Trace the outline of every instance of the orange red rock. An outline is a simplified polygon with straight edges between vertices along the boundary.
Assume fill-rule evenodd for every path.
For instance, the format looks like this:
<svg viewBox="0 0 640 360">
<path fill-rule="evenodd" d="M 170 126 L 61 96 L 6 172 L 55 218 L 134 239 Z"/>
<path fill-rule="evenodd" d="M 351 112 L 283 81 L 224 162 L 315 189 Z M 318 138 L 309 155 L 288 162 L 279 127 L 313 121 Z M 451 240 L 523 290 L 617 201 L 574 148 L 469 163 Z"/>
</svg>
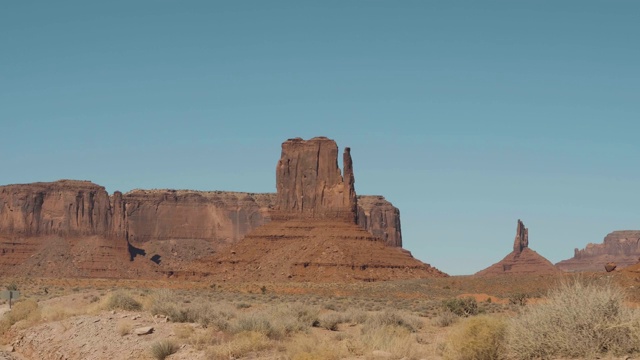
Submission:
<svg viewBox="0 0 640 360">
<path fill-rule="evenodd" d="M 551 262 L 536 252 L 529 248 L 528 230 L 524 225 L 522 221 L 518 219 L 516 234 L 514 241 L 513 251 L 500 261 L 483 270 L 479 271 L 474 275 L 485 276 L 489 276 L 515 274 L 552 274 L 561 272 Z"/>
</svg>

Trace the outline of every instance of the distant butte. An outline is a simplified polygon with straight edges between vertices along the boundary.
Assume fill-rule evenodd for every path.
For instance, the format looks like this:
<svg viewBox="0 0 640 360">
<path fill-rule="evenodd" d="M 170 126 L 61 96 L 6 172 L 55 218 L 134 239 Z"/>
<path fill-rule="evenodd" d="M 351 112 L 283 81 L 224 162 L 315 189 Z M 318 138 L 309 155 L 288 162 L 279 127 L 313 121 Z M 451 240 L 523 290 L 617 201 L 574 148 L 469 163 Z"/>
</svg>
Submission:
<svg viewBox="0 0 640 360">
<path fill-rule="evenodd" d="M 275 253 L 276 248 L 263 247 L 264 237 L 286 238 L 302 228 L 309 228 L 310 238 L 326 241 L 328 245 L 337 242 L 328 258 L 327 248 L 316 253 L 305 252 L 313 241 L 307 243 L 306 248 L 288 248 L 282 259 L 303 254 L 302 270 L 320 261 L 341 270 L 345 266 L 361 269 L 358 275 L 327 277 L 334 279 L 357 279 L 370 280 L 445 275 L 410 256 L 409 252 L 401 249 L 402 241 L 399 210 L 381 196 L 356 196 L 354 185 L 353 166 L 348 147 L 343 154 L 344 175 L 337 166 L 338 147 L 333 140 L 321 137 L 306 141 L 298 138 L 285 141 L 276 171 L 277 194 L 263 194 L 217 191 L 170 190 L 134 190 L 124 194 L 118 191 L 109 196 L 104 187 L 88 181 L 69 180 L 0 186 L 0 271 L 7 275 L 66 277 L 110 277 L 125 278 L 171 276 L 202 262 L 196 260 L 233 249 L 236 255 L 242 247 L 239 242 L 251 233 L 256 244 L 246 246 L 247 258 L 260 249 L 259 254 Z M 305 279 L 301 272 L 296 270 L 297 279 Z M 344 257 L 336 258 L 334 253 L 341 253 Z M 355 244 L 345 239 L 358 240 Z"/>
<path fill-rule="evenodd" d="M 625 230 L 621 231 L 614 231 L 608 234 L 604 239 L 603 243 L 597 244 L 590 243 L 583 249 L 574 249 L 574 257 L 559 262 L 555 265 L 562 270 L 568 272 L 595 271 L 599 272 L 604 271 L 606 263 L 614 263 L 620 268 L 637 264 L 640 256 L 640 230 Z"/>
<path fill-rule="evenodd" d="M 354 185 L 355 181 L 349 148 L 345 149 L 343 156 L 344 171 L 342 176 L 337 164 L 338 148 L 333 140 L 321 137 L 308 140 L 290 139 L 282 144 L 282 154 L 276 169 L 277 186 L 276 206 L 272 214 L 272 221 L 252 231 L 242 240 L 230 248 L 215 255 L 201 260 L 178 275 L 200 274 L 218 280 L 302 281 L 325 282 L 348 281 L 369 281 L 437 277 L 448 276 L 438 270 L 413 258 L 409 252 L 400 248 L 387 246 L 385 240 L 374 236 L 358 225 L 358 208 Z"/>
<path fill-rule="evenodd" d="M 522 221 L 518 219 L 516 234 L 513 246 L 513 251 L 500 261 L 483 270 L 476 273 L 477 276 L 490 276 L 514 274 L 552 274 L 561 272 L 552 263 L 545 258 L 529 248 L 529 235 L 528 230 L 524 225 Z"/>
</svg>

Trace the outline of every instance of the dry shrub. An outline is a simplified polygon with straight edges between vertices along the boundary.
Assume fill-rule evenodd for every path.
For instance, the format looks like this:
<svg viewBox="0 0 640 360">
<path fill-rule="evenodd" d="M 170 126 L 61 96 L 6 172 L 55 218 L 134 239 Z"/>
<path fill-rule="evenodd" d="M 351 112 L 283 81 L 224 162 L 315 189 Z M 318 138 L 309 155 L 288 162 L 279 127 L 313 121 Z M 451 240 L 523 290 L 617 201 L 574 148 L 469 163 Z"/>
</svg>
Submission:
<svg viewBox="0 0 640 360">
<path fill-rule="evenodd" d="M 452 325 L 459 320 L 459 316 L 450 311 L 446 310 L 444 311 L 443 311 L 433 320 L 433 324 L 439 327 L 447 327 Z"/>
<path fill-rule="evenodd" d="M 151 345 L 150 350 L 151 355 L 154 359 L 163 360 L 170 355 L 176 353 L 179 347 L 173 341 L 167 340 L 159 340 Z"/>
<path fill-rule="evenodd" d="M 403 327 L 388 325 L 377 327 L 378 328 L 370 327 L 367 331 L 362 333 L 360 340 L 365 348 L 370 351 L 377 350 L 385 351 L 391 353 L 394 358 L 408 358 L 412 359 L 427 355 L 422 353 L 421 349 L 414 336 L 409 330 Z M 352 344 L 354 351 L 363 350 L 355 344 Z"/>
<path fill-rule="evenodd" d="M 575 280 L 571 282 L 565 282 L 549 293 L 547 302 L 526 308 L 521 315 L 512 320 L 508 332 L 508 347 L 513 358 L 524 359 L 565 357 L 592 358 L 607 354 L 613 355 L 630 354 L 640 350 L 640 313 L 624 305 L 625 295 L 621 289 L 609 283 L 599 284 L 586 282 L 582 280 Z"/>
<path fill-rule="evenodd" d="M 305 332 L 312 326 L 317 326 L 319 322 L 314 309 L 303 305 L 281 305 L 279 306 L 266 308 L 255 312 L 243 314 L 238 317 L 237 321 L 231 328 L 231 332 L 235 333 L 246 332 L 257 332 L 265 335 L 271 339 L 279 339 L 300 332 Z"/>
<path fill-rule="evenodd" d="M 148 309 L 153 315 L 164 315 L 168 317 L 170 321 L 184 323 L 188 322 L 195 323 L 199 323 L 205 327 L 214 326 L 218 329 L 223 331 L 228 329 L 230 325 L 228 321 L 236 315 L 236 310 L 229 304 L 219 304 L 203 299 L 198 299 L 187 304 L 175 301 L 180 297 L 173 292 L 166 290 L 161 290 L 154 293 L 150 298 Z"/>
<path fill-rule="evenodd" d="M 0 322 L 0 333 L 4 333 L 15 324 L 21 321 L 25 321 L 24 327 L 39 321 L 41 317 L 41 312 L 36 301 L 32 299 L 29 299 L 15 303 L 10 311 L 6 313 Z"/>
<path fill-rule="evenodd" d="M 133 325 L 130 321 L 126 320 L 118 322 L 117 326 L 117 330 L 120 335 L 123 336 L 130 334 L 133 327 Z"/>
<path fill-rule="evenodd" d="M 188 342 L 198 350 L 202 350 L 208 346 L 221 344 L 226 337 L 223 335 L 214 333 L 212 329 L 203 329 L 194 332 L 188 339 Z"/>
<path fill-rule="evenodd" d="M 422 320 L 414 316 L 397 312 L 399 311 L 386 310 L 386 311 L 369 316 L 363 327 L 363 332 L 367 332 L 371 328 L 378 328 L 387 326 L 400 327 L 405 329 L 411 332 L 415 332 L 423 326 Z"/>
<path fill-rule="evenodd" d="M 337 331 L 339 324 L 345 322 L 344 316 L 338 313 L 328 313 L 320 317 L 319 322 L 319 326 L 325 329 L 333 331 Z"/>
<path fill-rule="evenodd" d="M 43 321 L 58 321 L 63 320 L 69 317 L 78 314 L 75 312 L 71 312 L 66 309 L 60 308 L 62 307 L 45 307 L 41 309 L 42 317 Z"/>
<path fill-rule="evenodd" d="M 450 299 L 443 301 L 443 307 L 445 311 L 449 311 L 457 315 L 462 317 L 466 317 L 475 315 L 479 314 L 480 310 L 476 299 L 472 297 L 466 297 L 464 298 L 456 298 Z"/>
<path fill-rule="evenodd" d="M 195 330 L 193 326 L 187 325 L 179 325 L 174 327 L 174 334 L 180 339 L 186 339 L 190 337 L 194 334 Z"/>
<path fill-rule="evenodd" d="M 142 309 L 142 304 L 131 296 L 131 295 L 121 291 L 117 291 L 110 294 L 106 299 L 103 307 L 109 310 L 114 310 L 118 309 L 128 311 L 138 311 Z"/>
<path fill-rule="evenodd" d="M 322 340 L 304 335 L 306 336 L 294 336 L 286 345 L 286 353 L 291 360 L 336 360 L 345 358 L 348 354 L 348 352 L 345 347 L 338 344 L 332 343 L 326 340 Z"/>
<path fill-rule="evenodd" d="M 207 352 L 208 358 L 224 360 L 234 358 L 239 358 L 248 354 L 269 349 L 272 345 L 267 337 L 261 333 L 253 331 L 249 331 L 236 334 L 231 341 L 210 347 Z"/>
<path fill-rule="evenodd" d="M 364 311 L 357 309 L 350 309 L 343 314 L 344 320 L 344 322 L 347 322 L 355 324 L 363 324 L 367 321 L 369 317 L 367 313 Z"/>
<path fill-rule="evenodd" d="M 485 315 L 469 318 L 453 329 L 445 344 L 444 355 L 445 359 L 464 360 L 494 360 L 504 358 L 506 330 L 507 326 L 505 321 L 496 317 Z"/>
</svg>

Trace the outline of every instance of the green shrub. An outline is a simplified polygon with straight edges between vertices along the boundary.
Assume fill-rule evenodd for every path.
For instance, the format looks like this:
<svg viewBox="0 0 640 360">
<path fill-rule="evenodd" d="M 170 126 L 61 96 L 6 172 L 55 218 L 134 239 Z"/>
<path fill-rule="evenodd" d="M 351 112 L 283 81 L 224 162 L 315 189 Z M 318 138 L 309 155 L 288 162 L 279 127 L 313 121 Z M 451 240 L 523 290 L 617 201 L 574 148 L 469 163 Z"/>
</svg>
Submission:
<svg viewBox="0 0 640 360">
<path fill-rule="evenodd" d="M 152 344 L 150 350 L 151 354 L 154 358 L 159 360 L 163 360 L 167 357 L 177 352 L 178 348 L 177 344 L 171 341 L 167 340 L 161 340 Z"/>
<path fill-rule="evenodd" d="M 476 299 L 471 297 L 466 297 L 464 298 L 456 298 L 445 300 L 443 303 L 443 308 L 447 311 L 449 311 L 458 316 L 465 317 L 476 315 L 480 312 Z"/>
<path fill-rule="evenodd" d="M 467 319 L 454 329 L 446 341 L 444 355 L 445 359 L 458 360 L 495 360 L 504 358 L 505 350 L 506 323 L 501 319 L 493 316 L 481 315 L 482 316 L 472 317 Z"/>
<path fill-rule="evenodd" d="M 518 359 L 549 358 L 563 357 L 576 358 L 593 358 L 607 354 L 619 355 L 632 353 L 640 350 L 640 315 L 637 310 L 631 309 L 624 305 L 625 295 L 621 290 L 608 283 L 604 284 L 589 283 L 577 280 L 570 283 L 564 283 L 558 288 L 549 293 L 547 302 L 526 308 L 521 315 L 512 320 L 508 332 L 508 346 L 511 354 Z"/>
</svg>

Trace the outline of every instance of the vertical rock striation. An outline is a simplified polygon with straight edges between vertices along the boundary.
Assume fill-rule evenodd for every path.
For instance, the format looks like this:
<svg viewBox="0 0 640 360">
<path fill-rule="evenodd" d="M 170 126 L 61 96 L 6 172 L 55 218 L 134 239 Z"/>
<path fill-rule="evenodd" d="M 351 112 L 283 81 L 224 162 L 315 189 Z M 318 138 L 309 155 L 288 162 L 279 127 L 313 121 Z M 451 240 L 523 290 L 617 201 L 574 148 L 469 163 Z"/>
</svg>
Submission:
<svg viewBox="0 0 640 360">
<path fill-rule="evenodd" d="M 397 247 L 386 246 L 387 239 L 374 236 L 358 225 L 358 198 L 355 191 L 352 159 L 348 147 L 343 154 L 344 178 L 340 172 L 337 163 L 338 149 L 335 141 L 322 137 L 317 137 L 306 141 L 298 138 L 285 141 L 282 145 L 282 153 L 276 168 L 276 206 L 270 222 L 255 229 L 230 249 L 200 261 L 193 267 L 186 268 L 176 276 L 205 276 L 219 280 L 267 281 L 369 281 L 447 276 L 438 270 L 413 258 L 409 252 Z M 372 210 L 379 203 L 384 203 L 384 199 L 377 198 L 379 202 L 367 201 L 363 210 L 364 219 L 375 222 L 378 217 L 371 218 Z M 386 225 L 381 225 L 375 231 L 386 231 Z"/>
<path fill-rule="evenodd" d="M 500 261 L 483 270 L 479 271 L 474 275 L 485 276 L 489 276 L 515 274 L 556 274 L 560 272 L 551 262 L 536 252 L 529 248 L 528 230 L 524 225 L 522 221 L 518 220 L 517 225 L 516 234 L 513 246 L 513 251 Z"/>
</svg>

